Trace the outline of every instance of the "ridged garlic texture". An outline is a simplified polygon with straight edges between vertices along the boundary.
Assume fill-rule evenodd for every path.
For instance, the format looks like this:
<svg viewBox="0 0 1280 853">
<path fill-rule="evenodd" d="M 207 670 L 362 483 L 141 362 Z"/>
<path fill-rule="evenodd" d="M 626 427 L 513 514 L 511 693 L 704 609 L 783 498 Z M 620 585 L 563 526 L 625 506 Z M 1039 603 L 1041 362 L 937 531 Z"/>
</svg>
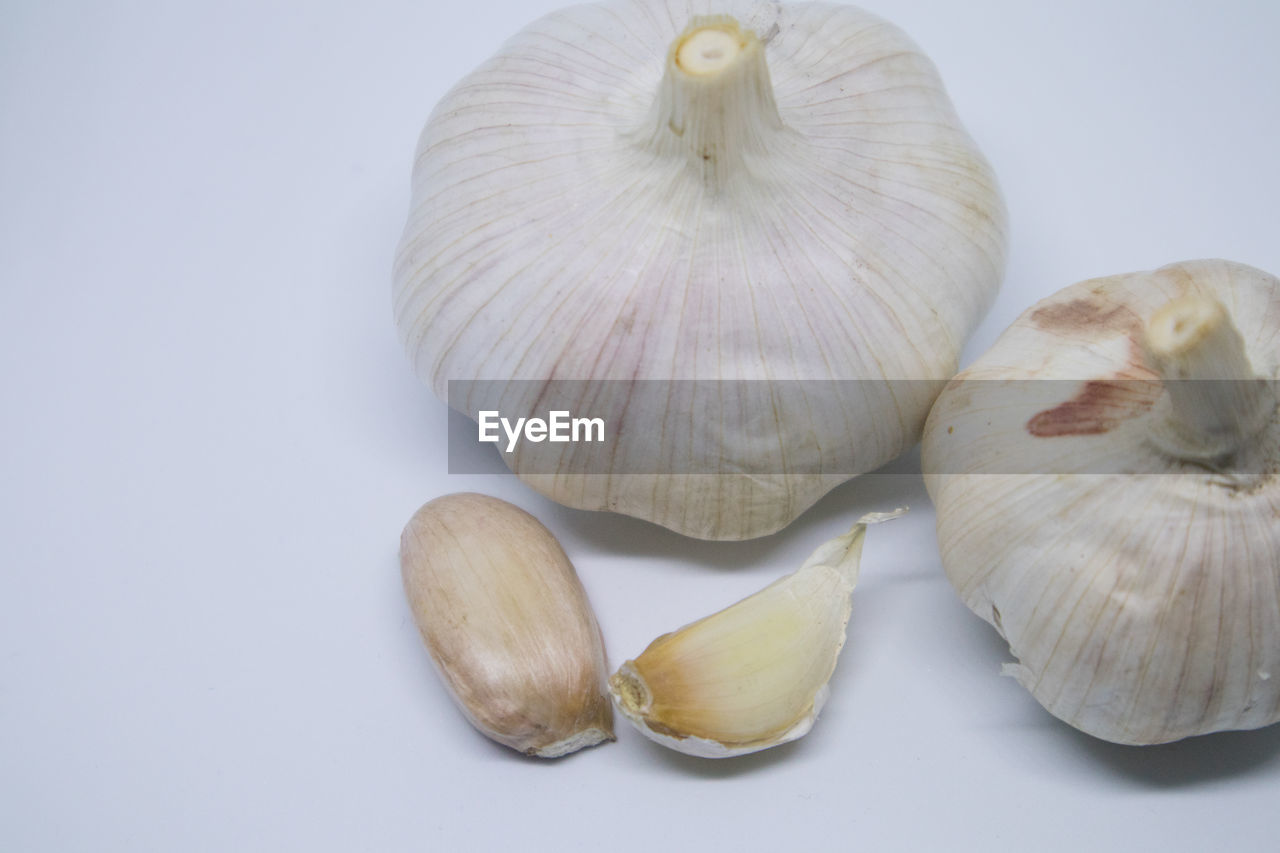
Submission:
<svg viewBox="0 0 1280 853">
<path fill-rule="evenodd" d="M 1280 278 L 1227 261 L 1199 261 L 1075 284 L 1033 306 L 942 393 L 925 428 L 923 461 L 928 489 L 937 509 L 939 542 L 945 571 L 969 608 L 996 627 L 1017 660 L 1006 668 L 1053 715 L 1099 738 L 1126 744 L 1155 744 L 1216 731 L 1258 728 L 1280 720 L 1280 428 L 1274 386 L 1280 374 Z"/>
<path fill-rule="evenodd" d="M 404 589 L 424 643 L 448 691 L 469 721 L 487 737 L 529 755 L 552 758 L 613 739 L 611 706 L 603 691 L 606 668 L 603 640 L 581 582 L 554 535 L 528 513 L 500 499 L 470 492 L 439 497 L 420 508 L 403 530 L 400 554 Z"/>
<path fill-rule="evenodd" d="M 533 488 L 570 507 L 621 511 L 699 538 L 743 539 L 779 530 L 838 483 L 888 462 L 916 442 L 933 399 L 956 368 L 959 350 L 995 296 L 1004 270 L 1005 212 L 992 170 L 962 127 L 932 63 L 898 28 L 852 6 L 692 0 L 627 0 L 568 8 L 530 25 L 444 97 L 426 124 L 414 160 L 411 209 L 394 268 L 394 312 L 400 335 L 420 377 L 461 412 L 477 416 L 468 383 L 513 380 L 491 407 L 516 417 L 535 411 L 550 382 L 576 379 L 595 383 L 688 380 L 723 383 L 710 405 L 681 402 L 673 391 L 661 405 L 637 405 L 624 387 L 592 386 L 584 401 L 618 439 L 605 464 L 585 464 L 575 444 L 527 444 L 503 458 Z M 772 382 L 795 381 L 794 397 L 780 402 Z"/>
</svg>

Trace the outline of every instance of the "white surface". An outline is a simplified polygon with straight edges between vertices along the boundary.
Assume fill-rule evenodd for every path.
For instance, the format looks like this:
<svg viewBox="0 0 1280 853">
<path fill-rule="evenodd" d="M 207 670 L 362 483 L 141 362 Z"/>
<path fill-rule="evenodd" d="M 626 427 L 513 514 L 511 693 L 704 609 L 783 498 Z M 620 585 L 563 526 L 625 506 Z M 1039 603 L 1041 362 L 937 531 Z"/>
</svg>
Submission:
<svg viewBox="0 0 1280 853">
<path fill-rule="evenodd" d="M 993 632 L 959 604 L 938 567 L 929 508 L 912 458 L 837 490 L 785 532 L 750 544 L 694 543 L 637 521 L 556 508 L 507 476 L 448 476 L 444 447 L 445 408 L 411 377 L 389 317 L 389 266 L 406 203 L 415 136 L 436 98 L 516 29 L 555 3 L 59 3 L 28 0 L 0 11 L 0 793 L 0 850 L 412 850 L 912 849 L 1274 849 L 1273 817 L 1280 787 L 1280 727 L 1142 750 L 1107 746 L 1058 724 L 997 669 L 1007 655 Z M 1080 279 L 1216 255 L 1280 272 L 1279 7 L 1269 2 L 877 2 L 864 4 L 905 27 L 937 62 L 964 119 L 1001 176 L 1013 222 L 1010 270 L 998 302 L 968 350 L 969 361 L 1033 300 Z M 398 586 L 397 533 L 422 501 L 467 488 L 503 496 L 532 511 L 560 536 L 589 589 L 615 665 L 659 634 L 760 588 L 863 512 L 910 502 L 915 513 L 871 533 L 847 644 L 822 718 L 806 739 L 756 756 L 715 763 L 675 755 L 620 727 L 618 742 L 551 763 L 524 759 L 472 732 L 436 682 Z"/>
</svg>

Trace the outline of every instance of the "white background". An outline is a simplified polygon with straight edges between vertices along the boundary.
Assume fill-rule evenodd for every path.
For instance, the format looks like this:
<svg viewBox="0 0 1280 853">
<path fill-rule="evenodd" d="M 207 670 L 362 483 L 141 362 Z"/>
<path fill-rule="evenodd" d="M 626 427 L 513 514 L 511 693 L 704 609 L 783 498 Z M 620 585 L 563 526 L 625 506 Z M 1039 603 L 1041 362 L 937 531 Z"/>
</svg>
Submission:
<svg viewBox="0 0 1280 853">
<path fill-rule="evenodd" d="M 635 520 L 557 508 L 507 476 L 448 476 L 444 406 L 412 377 L 391 325 L 389 270 L 406 207 L 415 135 L 436 99 L 519 27 L 557 2 L 177 3 L 8 1 L 0 10 L 0 848 L 7 850 L 391 850 L 966 849 L 1273 849 L 1280 790 L 1280 726 L 1146 749 L 1109 746 L 1058 724 L 997 668 L 1007 655 L 993 631 L 963 608 L 943 577 L 915 458 L 840 488 L 783 533 L 753 543 L 693 542 Z M 1004 291 L 965 354 L 967 364 L 1034 300 L 1074 281 L 1197 257 L 1226 257 L 1280 273 L 1280 7 L 1272 2 L 1036 2 L 872 0 L 865 5 L 902 25 L 937 62 L 967 125 L 994 164 L 1010 206 L 1013 246 Z M 484 490 L 526 507 L 558 533 L 589 589 L 615 666 L 658 634 L 727 604 L 797 566 L 810 549 L 865 511 L 911 503 L 913 514 L 871 534 L 847 643 L 822 720 L 802 742 L 731 762 L 688 760 L 620 728 L 618 742 L 551 763 L 522 758 L 473 732 L 436 682 L 401 593 L 396 552 L 400 527 L 425 500 L 456 490 Z"/>
</svg>

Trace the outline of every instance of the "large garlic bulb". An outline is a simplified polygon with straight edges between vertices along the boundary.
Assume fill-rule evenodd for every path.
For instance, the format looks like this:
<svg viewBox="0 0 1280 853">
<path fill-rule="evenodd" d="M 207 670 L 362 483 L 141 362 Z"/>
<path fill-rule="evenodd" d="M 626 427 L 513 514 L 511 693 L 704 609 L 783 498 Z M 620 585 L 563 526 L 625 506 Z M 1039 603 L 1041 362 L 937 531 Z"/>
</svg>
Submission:
<svg viewBox="0 0 1280 853">
<path fill-rule="evenodd" d="M 1126 744 L 1156 744 L 1214 731 L 1257 728 L 1280 720 L 1280 437 L 1274 381 L 1280 374 L 1280 278 L 1226 261 L 1200 261 L 1076 284 L 1033 306 L 941 394 L 925 428 L 923 457 L 927 484 L 937 510 L 943 566 L 967 605 L 1001 632 L 1018 662 L 1007 668 L 1053 715 L 1099 738 Z"/>
<path fill-rule="evenodd" d="M 622 0 L 569 8 L 532 24 L 442 99 L 423 130 L 414 167 L 411 211 L 395 265 L 394 307 L 400 334 L 420 376 L 464 414 L 492 409 L 513 420 L 539 412 L 548 397 L 571 395 L 577 416 L 601 418 L 609 436 L 608 452 L 591 457 L 582 443 L 525 443 L 503 457 L 533 487 L 565 505 L 633 514 L 696 537 L 730 539 L 759 536 L 783 527 L 834 485 L 893 458 L 916 441 L 931 403 L 999 285 L 1005 250 L 1004 212 L 992 171 L 960 125 L 931 62 L 895 27 L 849 6 L 697 0 Z M 587 380 L 566 393 L 557 380 Z"/>
</svg>

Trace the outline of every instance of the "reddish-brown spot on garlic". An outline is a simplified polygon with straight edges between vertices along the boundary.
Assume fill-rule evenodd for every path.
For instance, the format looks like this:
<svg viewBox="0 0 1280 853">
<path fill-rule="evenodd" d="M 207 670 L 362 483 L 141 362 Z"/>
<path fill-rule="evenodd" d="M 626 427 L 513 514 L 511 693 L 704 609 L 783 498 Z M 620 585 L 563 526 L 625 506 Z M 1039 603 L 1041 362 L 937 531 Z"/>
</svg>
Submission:
<svg viewBox="0 0 1280 853">
<path fill-rule="evenodd" d="M 1140 379 L 1153 378 L 1159 375 L 1147 366 L 1141 341 L 1144 335 L 1144 323 L 1132 309 L 1125 305 L 1085 298 L 1043 306 L 1032 312 L 1030 319 L 1041 330 L 1061 336 L 1080 336 L 1100 339 L 1110 336 L 1126 336 L 1128 346 L 1128 363 L 1118 370 L 1117 379 Z"/>
<path fill-rule="evenodd" d="M 1159 383 L 1150 381 L 1091 380 L 1087 382 L 1075 396 L 1054 408 L 1039 412 L 1027 422 L 1026 429 L 1032 435 L 1038 437 L 1054 437 L 1078 435 L 1096 435 L 1108 432 L 1124 421 L 1142 414 L 1151 408 L 1160 393 Z"/>
<path fill-rule="evenodd" d="M 1030 320 L 1043 330 L 1061 333 L 1097 332 L 1101 331 L 1133 333 L 1141 329 L 1140 319 L 1126 305 L 1104 304 L 1088 299 L 1075 299 L 1070 301 L 1046 305 L 1035 310 L 1031 315 Z"/>
</svg>

